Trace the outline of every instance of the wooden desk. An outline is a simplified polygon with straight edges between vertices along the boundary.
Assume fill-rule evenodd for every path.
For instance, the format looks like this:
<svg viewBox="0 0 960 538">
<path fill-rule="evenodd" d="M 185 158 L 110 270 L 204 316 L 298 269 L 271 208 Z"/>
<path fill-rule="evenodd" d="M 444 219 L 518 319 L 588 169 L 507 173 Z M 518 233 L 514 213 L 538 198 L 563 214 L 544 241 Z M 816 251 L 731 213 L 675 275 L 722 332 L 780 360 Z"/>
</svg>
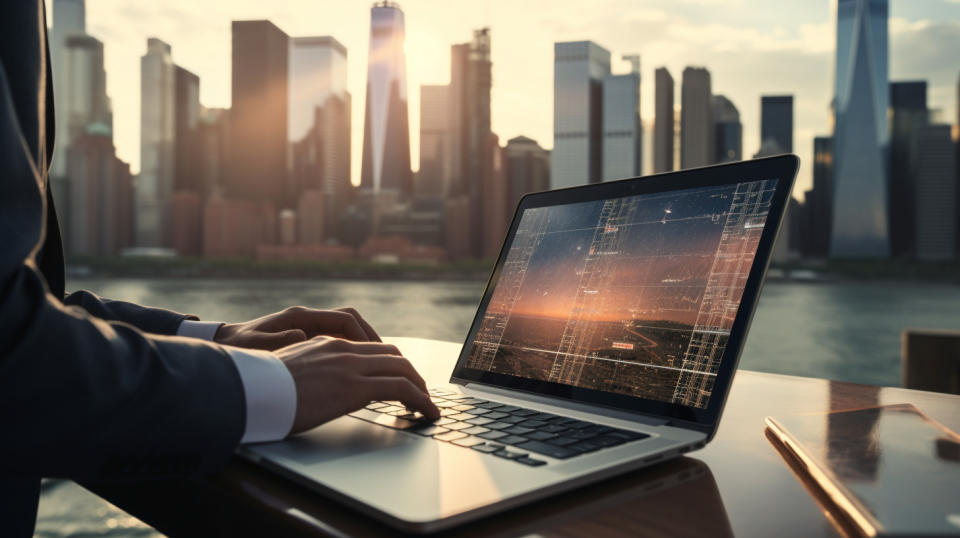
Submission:
<svg viewBox="0 0 960 538">
<path fill-rule="evenodd" d="M 836 531 L 764 436 L 764 416 L 911 402 L 950 428 L 960 432 L 960 397 L 896 388 L 884 388 L 823 380 L 741 371 L 736 375 L 718 434 L 711 444 L 687 457 L 642 470 L 446 532 L 445 536 L 520 536 L 534 533 L 544 536 L 837 536 Z M 396 533 L 358 513 L 234 458 L 226 470 L 210 478 L 123 486 L 86 485 L 88 488 L 164 533 L 175 536 L 257 535 L 268 536 L 382 536 Z M 391 338 L 431 385 L 446 383 L 461 344 L 409 338 Z"/>
</svg>

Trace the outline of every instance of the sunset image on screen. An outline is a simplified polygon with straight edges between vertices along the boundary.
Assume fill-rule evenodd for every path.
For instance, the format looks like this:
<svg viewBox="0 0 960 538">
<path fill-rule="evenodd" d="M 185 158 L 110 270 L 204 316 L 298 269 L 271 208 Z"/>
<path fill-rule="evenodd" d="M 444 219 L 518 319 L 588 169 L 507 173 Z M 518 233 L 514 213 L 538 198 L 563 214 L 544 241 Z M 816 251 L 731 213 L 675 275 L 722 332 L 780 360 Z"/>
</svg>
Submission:
<svg viewBox="0 0 960 538">
<path fill-rule="evenodd" d="M 641 195 L 524 210 L 466 362 L 468 368 L 629 395 L 700 408 L 707 406 L 765 224 L 777 180 L 761 180 L 723 186 Z"/>
</svg>

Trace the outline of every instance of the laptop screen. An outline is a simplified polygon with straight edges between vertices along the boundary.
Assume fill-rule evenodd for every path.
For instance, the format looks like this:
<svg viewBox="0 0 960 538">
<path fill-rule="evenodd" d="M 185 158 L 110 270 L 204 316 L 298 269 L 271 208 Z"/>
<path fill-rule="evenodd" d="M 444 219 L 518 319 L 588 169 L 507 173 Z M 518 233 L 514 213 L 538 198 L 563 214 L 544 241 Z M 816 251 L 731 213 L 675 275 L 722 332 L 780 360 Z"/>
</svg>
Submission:
<svg viewBox="0 0 960 538">
<path fill-rule="evenodd" d="M 523 209 L 494 285 L 463 365 L 469 369 L 630 396 L 701 409 L 707 407 L 774 196 L 777 180 L 771 179 Z"/>
</svg>

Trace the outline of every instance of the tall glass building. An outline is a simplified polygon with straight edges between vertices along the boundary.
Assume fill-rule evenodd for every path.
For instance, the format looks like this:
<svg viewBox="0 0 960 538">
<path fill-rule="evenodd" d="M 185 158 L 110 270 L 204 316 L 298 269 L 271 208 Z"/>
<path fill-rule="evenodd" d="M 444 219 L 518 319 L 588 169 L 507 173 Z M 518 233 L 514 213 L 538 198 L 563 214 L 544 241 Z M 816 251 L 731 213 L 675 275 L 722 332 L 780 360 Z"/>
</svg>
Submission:
<svg viewBox="0 0 960 538">
<path fill-rule="evenodd" d="M 367 84 L 361 187 L 376 194 L 386 190 L 409 194 L 413 190 L 410 157 L 405 56 L 404 50 L 405 32 L 404 14 L 398 4 L 386 1 L 371 7 L 371 30 Z"/>
<path fill-rule="evenodd" d="M 148 38 L 147 51 L 141 60 L 141 170 L 135 192 L 135 245 L 142 247 L 164 247 L 168 245 L 165 233 L 169 219 L 169 202 L 174 186 L 175 100 L 175 68 L 171 55 L 170 45 L 156 38 Z"/>
<path fill-rule="evenodd" d="M 742 126 L 737 108 L 729 99 L 722 95 L 713 95 L 713 102 L 715 133 L 715 161 L 719 163 L 742 160 Z"/>
<path fill-rule="evenodd" d="M 713 105 L 710 73 L 706 68 L 688 67 L 683 71 L 681 93 L 681 124 L 680 137 L 681 169 L 693 168 L 713 164 L 715 155 Z"/>
<path fill-rule="evenodd" d="M 53 23 L 50 34 L 50 56 L 52 64 L 54 91 L 57 104 L 55 111 L 57 131 L 57 143 L 55 147 L 51 175 L 62 176 L 66 174 L 66 149 L 69 144 L 70 134 L 67 124 L 66 108 L 63 104 L 71 102 L 70 96 L 71 86 L 67 81 L 73 76 L 68 70 L 70 64 L 66 49 L 66 39 L 71 36 L 85 36 L 85 0 L 53 0 Z"/>
<path fill-rule="evenodd" d="M 793 152 L 793 95 L 780 95 L 778 96 L 761 96 L 761 145 L 770 141 L 775 142 L 781 152 L 789 153 Z"/>
<path fill-rule="evenodd" d="M 627 55 L 622 58 L 632 63 L 631 72 L 626 74 L 610 75 L 604 78 L 602 112 L 603 116 L 602 179 L 607 180 L 620 179 L 642 175 L 642 131 L 640 107 L 640 58 L 636 55 Z"/>
<path fill-rule="evenodd" d="M 838 0 L 836 65 L 834 105 L 835 109 L 833 207 L 830 253 L 832 257 L 888 257 L 890 252 L 887 210 L 887 164 L 886 159 L 888 139 L 887 115 L 888 95 L 888 0 Z"/>
<path fill-rule="evenodd" d="M 674 81 L 668 70 L 664 66 L 655 70 L 655 110 L 654 129 L 653 168 L 654 173 L 668 172 L 674 169 L 675 154 L 674 143 L 675 134 L 674 87 Z"/>
<path fill-rule="evenodd" d="M 560 42 L 554 44 L 555 57 L 554 76 L 554 147 L 551 166 L 551 187 L 556 188 L 601 181 L 602 177 L 603 80 L 610 74 L 610 52 L 592 41 Z"/>
</svg>

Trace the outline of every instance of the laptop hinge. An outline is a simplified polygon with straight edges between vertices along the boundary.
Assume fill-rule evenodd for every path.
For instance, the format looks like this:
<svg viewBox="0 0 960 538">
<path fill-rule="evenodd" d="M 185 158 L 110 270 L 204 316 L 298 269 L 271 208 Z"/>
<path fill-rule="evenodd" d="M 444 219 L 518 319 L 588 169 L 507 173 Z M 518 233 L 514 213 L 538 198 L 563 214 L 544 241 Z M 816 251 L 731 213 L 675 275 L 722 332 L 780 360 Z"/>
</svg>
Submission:
<svg viewBox="0 0 960 538">
<path fill-rule="evenodd" d="M 470 389 L 490 394 L 519 399 L 587 413 L 639 423 L 652 426 L 663 426 L 672 425 L 670 420 L 612 408 L 598 406 L 594 404 L 586 404 L 578 402 L 510 389 L 505 389 L 493 386 L 474 383 L 466 383 L 462 386 Z"/>
</svg>

